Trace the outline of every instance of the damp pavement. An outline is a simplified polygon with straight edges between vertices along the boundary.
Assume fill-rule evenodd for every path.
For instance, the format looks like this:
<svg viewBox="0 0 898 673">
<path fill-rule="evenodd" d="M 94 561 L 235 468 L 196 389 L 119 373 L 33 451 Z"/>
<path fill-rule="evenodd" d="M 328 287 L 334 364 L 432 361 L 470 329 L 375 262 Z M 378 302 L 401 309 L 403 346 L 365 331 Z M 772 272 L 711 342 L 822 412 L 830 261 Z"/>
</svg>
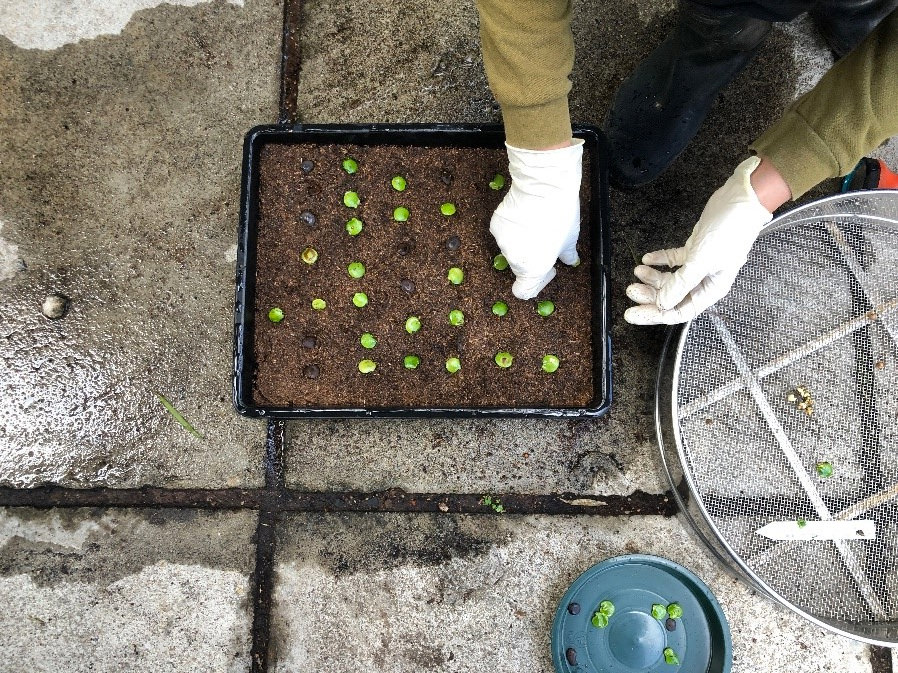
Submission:
<svg viewBox="0 0 898 673">
<path fill-rule="evenodd" d="M 267 433 L 265 421 L 240 418 L 231 407 L 232 316 L 242 137 L 250 127 L 282 118 L 308 122 L 486 122 L 499 120 L 482 71 L 472 3 L 291 2 L 286 64 L 299 65 L 298 82 L 281 76 L 284 4 L 274 0 L 103 3 L 28 0 L 0 7 L 0 370 L 0 557 L 0 641 L 5 644 L 0 670 L 131 671 L 411 671 L 550 671 L 549 634 L 554 609 L 572 579 L 598 561 L 625 553 L 657 554 L 681 563 L 704 579 L 717 596 L 733 630 L 735 671 L 889 671 L 889 654 L 830 634 L 754 593 L 722 570 L 671 511 L 654 437 L 654 379 L 664 331 L 630 327 L 621 320 L 634 255 L 683 241 L 708 195 L 744 156 L 745 146 L 829 66 L 828 51 L 805 18 L 774 30 L 755 62 L 723 93 L 693 145 L 656 185 L 634 192 L 611 192 L 614 403 L 600 420 L 495 420 L 296 421 Z M 588 1 L 577 4 L 574 26 L 578 49 L 570 108 L 576 121 L 599 124 L 616 85 L 672 24 L 673 3 Z M 476 504 L 486 494 L 507 495 L 519 508 L 500 513 Z M 49 320 L 40 311 L 48 295 L 63 297 L 63 316 Z M 162 406 L 159 394 L 171 402 L 202 437 L 187 432 Z M 659 504 L 655 513 L 635 515 L 634 493 Z M 426 512 L 402 492 L 432 495 Z M 307 494 L 284 508 L 280 488 Z M 894 143 L 881 150 L 895 165 L 898 154 Z M 392 497 L 345 495 L 386 491 Z"/>
</svg>

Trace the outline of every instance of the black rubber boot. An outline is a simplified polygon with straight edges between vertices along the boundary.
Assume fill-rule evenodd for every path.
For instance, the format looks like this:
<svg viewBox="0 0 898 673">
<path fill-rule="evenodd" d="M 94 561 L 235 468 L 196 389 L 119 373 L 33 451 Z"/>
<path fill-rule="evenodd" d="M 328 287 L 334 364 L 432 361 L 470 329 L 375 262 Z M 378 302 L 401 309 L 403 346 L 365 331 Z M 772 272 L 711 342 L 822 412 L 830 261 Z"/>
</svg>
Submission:
<svg viewBox="0 0 898 673">
<path fill-rule="evenodd" d="M 850 2 L 828 0 L 817 4 L 810 12 L 811 17 L 823 37 L 837 58 L 843 57 L 861 42 L 881 21 L 898 7 L 898 0 L 854 0 Z"/>
<path fill-rule="evenodd" d="M 632 188 L 648 183 L 664 172 L 693 138 L 721 89 L 748 64 L 771 28 L 769 21 L 723 12 L 685 1 L 680 3 L 680 14 L 676 28 L 636 69 L 620 88 L 605 119 L 604 129 L 611 146 L 611 182 L 618 188 Z"/>
</svg>

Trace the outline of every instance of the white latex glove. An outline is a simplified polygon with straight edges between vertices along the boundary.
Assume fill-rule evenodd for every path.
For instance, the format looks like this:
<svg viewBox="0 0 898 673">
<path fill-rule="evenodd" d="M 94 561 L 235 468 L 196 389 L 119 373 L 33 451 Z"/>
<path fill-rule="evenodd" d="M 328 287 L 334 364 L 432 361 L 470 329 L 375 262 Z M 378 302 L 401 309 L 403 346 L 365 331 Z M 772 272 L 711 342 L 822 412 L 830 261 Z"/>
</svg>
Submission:
<svg viewBox="0 0 898 673">
<path fill-rule="evenodd" d="M 631 284 L 626 291 L 628 297 L 639 305 L 627 309 L 624 316 L 627 322 L 641 325 L 681 323 L 690 320 L 721 299 L 728 293 L 752 246 L 764 226 L 772 219 L 772 214 L 760 203 L 749 178 L 761 161 L 758 157 L 751 157 L 740 164 L 729 179 L 710 198 L 684 247 L 646 253 L 642 260 L 643 264 L 635 268 L 634 273 L 643 282 Z M 676 272 L 661 272 L 647 265 L 680 266 Z"/>
<path fill-rule="evenodd" d="M 579 264 L 576 246 L 580 228 L 580 204 L 579 193 L 582 174 L 583 139 L 576 139 L 571 146 L 555 150 L 537 151 L 516 148 L 506 143 L 511 181 L 510 189 L 491 217 L 490 230 L 516 278 L 512 288 L 513 294 L 520 299 L 534 298 L 555 276 L 554 264 L 558 258 L 567 265 Z"/>
</svg>

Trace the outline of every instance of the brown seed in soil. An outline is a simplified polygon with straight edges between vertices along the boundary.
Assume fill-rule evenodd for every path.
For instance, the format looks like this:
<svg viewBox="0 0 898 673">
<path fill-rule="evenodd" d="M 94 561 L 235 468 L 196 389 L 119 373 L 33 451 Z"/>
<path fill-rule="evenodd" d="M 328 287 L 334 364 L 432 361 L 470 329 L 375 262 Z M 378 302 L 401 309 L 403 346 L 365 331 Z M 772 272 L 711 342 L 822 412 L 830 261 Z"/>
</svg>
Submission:
<svg viewBox="0 0 898 673">
<path fill-rule="evenodd" d="M 317 219 L 315 215 L 309 211 L 305 211 L 299 215 L 299 219 L 304 223 L 310 227 L 314 227 L 317 223 Z"/>
<path fill-rule="evenodd" d="M 885 360 L 879 360 L 874 365 L 877 370 L 883 370 L 885 367 Z"/>
<path fill-rule="evenodd" d="M 577 665 L 577 657 L 576 652 L 574 648 L 567 648 L 565 654 L 567 662 L 572 666 Z"/>
<path fill-rule="evenodd" d="M 314 336 L 310 336 L 302 339 L 301 345 L 305 348 L 315 348 L 317 344 L 317 340 Z"/>
<path fill-rule="evenodd" d="M 446 242 L 446 246 L 449 251 L 455 251 L 459 249 L 461 245 L 461 239 L 457 236 L 451 236 Z"/>
<path fill-rule="evenodd" d="M 303 172 L 308 173 L 312 171 L 314 167 L 314 163 L 311 159 L 307 159 L 302 161 L 300 165 Z"/>
<path fill-rule="evenodd" d="M 454 178 L 451 172 L 447 170 L 443 170 L 440 175 L 440 179 L 443 184 L 447 186 L 451 186 Z"/>
<path fill-rule="evenodd" d="M 414 293 L 416 289 L 416 285 L 412 280 L 408 279 L 402 279 L 400 282 L 400 286 L 402 290 L 409 294 Z"/>
<path fill-rule="evenodd" d="M 305 367 L 304 370 L 304 375 L 308 378 L 313 380 L 318 378 L 320 374 L 320 368 L 316 365 L 312 364 Z"/>
<path fill-rule="evenodd" d="M 866 312 L 866 316 L 868 320 L 874 321 L 878 318 L 878 314 L 873 310 Z"/>
<path fill-rule="evenodd" d="M 673 618 L 668 618 L 665 623 L 665 626 L 666 630 L 671 632 L 676 630 L 676 622 Z"/>
<path fill-rule="evenodd" d="M 403 241 L 398 248 L 397 251 L 399 255 L 404 256 L 408 255 L 413 249 L 413 245 L 408 241 Z"/>
</svg>

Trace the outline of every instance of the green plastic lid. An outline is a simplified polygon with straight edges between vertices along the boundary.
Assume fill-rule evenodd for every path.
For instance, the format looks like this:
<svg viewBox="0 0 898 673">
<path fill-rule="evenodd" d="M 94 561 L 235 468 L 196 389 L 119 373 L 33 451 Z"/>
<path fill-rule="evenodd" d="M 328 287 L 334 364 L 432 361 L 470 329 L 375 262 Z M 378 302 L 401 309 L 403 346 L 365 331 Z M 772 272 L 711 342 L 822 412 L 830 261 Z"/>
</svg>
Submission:
<svg viewBox="0 0 898 673">
<path fill-rule="evenodd" d="M 716 599 L 707 586 L 689 570 L 665 558 L 643 555 L 628 555 L 608 559 L 588 569 L 569 587 L 556 612 L 552 633 L 552 657 L 557 673 L 730 673 L 732 665 L 732 643 L 728 624 Z M 652 605 L 667 606 L 676 602 L 682 609 L 682 616 L 670 622 L 652 616 Z M 602 601 L 610 601 L 614 608 L 604 628 L 593 626 L 592 619 Z M 666 647 L 675 654 L 680 664 L 666 663 L 664 653 Z"/>
</svg>

